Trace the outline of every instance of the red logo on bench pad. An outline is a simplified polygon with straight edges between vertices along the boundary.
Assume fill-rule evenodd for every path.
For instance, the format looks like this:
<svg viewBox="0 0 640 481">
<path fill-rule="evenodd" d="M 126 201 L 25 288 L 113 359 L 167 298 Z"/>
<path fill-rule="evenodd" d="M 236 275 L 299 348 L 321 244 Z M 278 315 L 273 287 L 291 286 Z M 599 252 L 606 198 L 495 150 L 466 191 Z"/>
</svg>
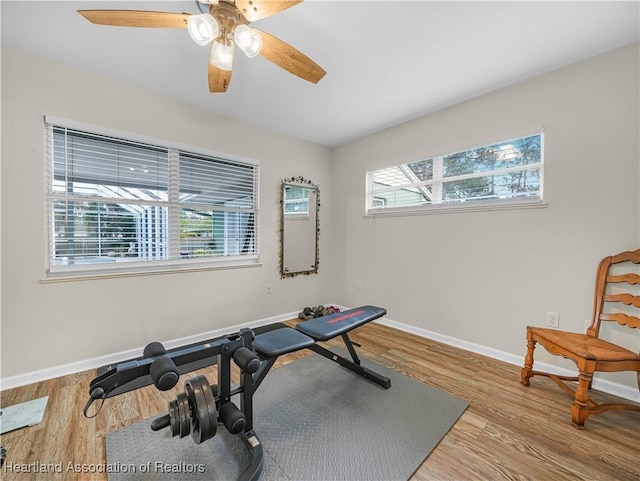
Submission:
<svg viewBox="0 0 640 481">
<path fill-rule="evenodd" d="M 334 324 L 351 318 L 361 314 L 364 314 L 366 312 L 363 310 L 359 310 L 354 312 L 346 314 L 343 315 L 327 321 L 328 324 Z"/>
</svg>

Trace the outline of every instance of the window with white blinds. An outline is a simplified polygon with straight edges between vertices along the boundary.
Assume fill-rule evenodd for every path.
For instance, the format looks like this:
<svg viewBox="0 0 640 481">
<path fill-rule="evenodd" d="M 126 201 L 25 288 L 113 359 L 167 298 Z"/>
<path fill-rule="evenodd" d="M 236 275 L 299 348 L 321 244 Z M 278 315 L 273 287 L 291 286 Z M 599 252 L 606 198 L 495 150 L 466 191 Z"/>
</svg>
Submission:
<svg viewBox="0 0 640 481">
<path fill-rule="evenodd" d="M 47 162 L 48 166 L 47 203 L 48 251 L 47 270 L 48 274 L 94 271 L 138 271 L 172 269 L 186 267 L 215 266 L 256 262 L 258 255 L 256 234 L 257 214 L 258 165 L 189 151 L 185 149 L 148 143 L 89 132 L 47 122 Z"/>
<path fill-rule="evenodd" d="M 440 209 L 494 205 L 492 206 L 522 204 L 542 201 L 543 139 L 542 133 L 455 153 L 443 155 L 368 172 L 367 177 L 367 214 L 427 210 L 434 207 Z"/>
</svg>

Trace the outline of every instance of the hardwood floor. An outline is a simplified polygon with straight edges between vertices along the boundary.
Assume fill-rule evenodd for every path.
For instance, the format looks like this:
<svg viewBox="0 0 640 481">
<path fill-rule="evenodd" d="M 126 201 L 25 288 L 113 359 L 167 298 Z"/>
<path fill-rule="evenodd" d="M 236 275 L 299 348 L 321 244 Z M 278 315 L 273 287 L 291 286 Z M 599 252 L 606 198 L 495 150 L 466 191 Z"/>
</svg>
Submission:
<svg viewBox="0 0 640 481">
<path fill-rule="evenodd" d="M 438 480 L 561 480 L 619 481 L 640 479 L 640 412 L 612 411 L 588 418 L 585 431 L 571 427 L 569 408 L 570 398 L 548 378 L 534 378 L 530 387 L 521 386 L 518 367 L 370 322 L 352 333 L 351 338 L 363 346 L 359 351 L 362 356 L 396 370 L 414 379 L 466 400 L 470 406 L 451 430 L 410 479 L 415 481 Z M 62 464 L 63 473 L 19 473 L 0 470 L 2 480 L 107 480 L 107 475 L 69 471 L 69 462 L 80 470 L 105 464 L 105 434 L 143 419 L 166 412 L 168 403 L 183 386 L 182 379 L 173 390 L 163 393 L 147 387 L 107 400 L 97 417 L 90 419 L 83 418 L 82 410 L 87 397 L 89 383 L 95 376 L 94 370 L 1 392 L 1 404 L 7 406 L 48 395 L 49 401 L 42 424 L 8 433 L 2 437 L 1 443 L 8 451 L 7 462 L 17 464 Z M 309 354 L 305 351 L 284 356 L 277 361 L 276 368 Z M 593 391 L 595 401 L 612 401 L 615 397 Z M 215 366 L 193 372 L 215 377 Z M 524 357 L 526 346 L 523 332 L 522 353 Z"/>
</svg>

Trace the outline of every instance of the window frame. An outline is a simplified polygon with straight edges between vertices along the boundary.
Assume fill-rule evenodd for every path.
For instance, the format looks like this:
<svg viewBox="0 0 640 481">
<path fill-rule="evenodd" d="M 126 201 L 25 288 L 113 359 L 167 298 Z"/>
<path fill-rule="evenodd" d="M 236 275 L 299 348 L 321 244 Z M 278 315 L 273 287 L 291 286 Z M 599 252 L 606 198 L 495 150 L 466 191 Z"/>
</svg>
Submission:
<svg viewBox="0 0 640 481">
<path fill-rule="evenodd" d="M 257 267 L 261 265 L 260 256 L 259 224 L 260 210 L 259 196 L 260 178 L 260 163 L 256 160 L 139 134 L 99 126 L 49 115 L 44 115 L 44 124 L 45 204 L 44 208 L 45 236 L 45 275 L 41 282 L 55 282 L 80 279 L 123 277 L 169 273 L 236 268 Z M 193 257 L 107 263 L 60 265 L 52 266 L 53 252 L 55 248 L 52 204 L 57 195 L 53 191 L 53 178 L 54 174 L 52 137 L 53 127 L 58 127 L 82 131 L 93 134 L 167 149 L 169 160 L 167 201 L 161 203 L 169 210 L 174 210 L 173 215 L 169 214 L 167 220 L 177 218 L 176 225 L 169 225 L 168 243 L 178 242 L 174 249 L 180 250 L 179 232 L 180 228 L 180 210 L 182 204 L 179 200 L 179 165 L 172 165 L 172 156 L 179 157 L 180 152 L 244 164 L 253 168 L 253 209 L 253 235 L 254 253 L 232 256 Z M 102 201 L 107 204 L 113 203 L 113 199 L 106 198 Z M 122 199 L 127 202 L 136 203 L 128 199 Z M 166 248 L 171 252 L 171 245 Z"/>
<path fill-rule="evenodd" d="M 544 145 L 545 141 L 544 130 L 533 133 L 522 135 L 506 140 L 501 140 L 453 152 L 435 155 L 394 165 L 366 171 L 365 178 L 365 217 L 386 216 L 397 216 L 462 212 L 471 212 L 476 211 L 533 208 L 545 208 L 546 204 L 544 196 L 544 173 L 545 161 Z M 384 193 L 387 189 L 374 189 L 374 176 L 376 172 L 391 168 L 400 168 L 416 162 L 432 160 L 435 173 L 431 180 L 413 183 L 407 182 L 407 186 L 415 187 L 428 184 L 433 187 L 436 194 L 441 196 L 442 187 L 445 183 L 468 179 L 484 177 L 492 173 L 500 174 L 518 170 L 528 170 L 524 167 L 516 167 L 502 168 L 488 171 L 444 177 L 437 170 L 443 166 L 441 160 L 445 157 L 516 141 L 535 136 L 540 136 L 540 162 L 529 165 L 539 166 L 540 187 L 538 196 L 531 196 L 513 197 L 501 199 L 473 199 L 466 201 L 441 202 L 435 203 L 394 207 L 374 207 L 374 202 L 382 200 L 387 201 L 378 194 Z M 398 186 L 389 186 L 388 191 L 397 190 Z M 436 159 L 440 160 L 438 167 Z"/>
</svg>

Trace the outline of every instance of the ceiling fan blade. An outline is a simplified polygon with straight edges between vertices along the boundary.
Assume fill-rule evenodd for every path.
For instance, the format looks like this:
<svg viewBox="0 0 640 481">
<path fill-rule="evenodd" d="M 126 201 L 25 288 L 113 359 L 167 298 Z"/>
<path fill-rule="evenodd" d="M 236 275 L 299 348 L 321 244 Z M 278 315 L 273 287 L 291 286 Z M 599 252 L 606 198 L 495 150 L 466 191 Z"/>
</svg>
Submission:
<svg viewBox="0 0 640 481">
<path fill-rule="evenodd" d="M 303 2 L 300 0 L 236 0 L 235 4 L 247 20 L 251 22 L 273 15 Z"/>
<path fill-rule="evenodd" d="M 148 11 L 126 10 L 78 10 L 78 13 L 94 24 L 117 26 L 154 28 L 187 28 L 187 21 L 191 14 Z"/>
<path fill-rule="evenodd" d="M 282 68 L 299 77 L 312 83 L 316 83 L 324 77 L 326 71 L 305 55 L 281 40 L 263 31 L 260 31 L 263 41 L 262 48 L 260 54 L 268 60 Z"/>
<path fill-rule="evenodd" d="M 222 92 L 226 92 L 228 87 L 231 80 L 232 72 L 231 70 L 225 70 L 219 69 L 211 64 L 211 62 L 208 62 L 208 76 L 209 90 L 211 93 Z"/>
</svg>

